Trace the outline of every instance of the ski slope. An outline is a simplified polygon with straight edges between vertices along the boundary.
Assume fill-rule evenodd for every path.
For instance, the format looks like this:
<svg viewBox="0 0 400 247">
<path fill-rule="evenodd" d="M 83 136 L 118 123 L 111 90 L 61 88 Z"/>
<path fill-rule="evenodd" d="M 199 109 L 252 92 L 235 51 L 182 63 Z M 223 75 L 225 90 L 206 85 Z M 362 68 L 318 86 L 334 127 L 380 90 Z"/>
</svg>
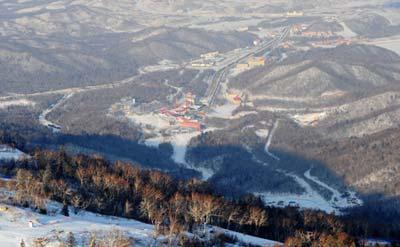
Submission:
<svg viewBox="0 0 400 247">
<path fill-rule="evenodd" d="M 303 194 L 275 193 L 265 192 L 256 194 L 260 195 L 267 205 L 280 207 L 293 206 L 297 206 L 301 208 L 308 208 L 321 210 L 330 213 L 341 214 L 341 209 L 343 209 L 362 205 L 362 200 L 357 197 L 354 191 L 347 190 L 346 192 L 342 193 L 323 182 L 310 174 L 311 168 L 304 173 L 304 178 L 296 174 L 280 171 L 282 173 L 293 178 L 305 191 Z M 312 187 L 306 179 L 310 180 L 322 187 L 332 192 L 332 197 L 328 200 L 324 198 L 321 194 Z"/>
<path fill-rule="evenodd" d="M 270 146 L 272 142 L 272 140 L 276 131 L 279 126 L 279 120 L 277 120 L 274 124 L 272 129 L 269 134 L 268 137 L 265 147 L 265 151 L 269 156 L 278 161 L 280 160 L 280 158 L 274 154 L 270 152 Z"/>
<path fill-rule="evenodd" d="M 358 206 L 363 204 L 361 199 L 357 197 L 355 192 L 349 190 L 342 192 L 326 184 L 316 177 L 311 175 L 311 168 L 302 175 L 303 176 L 296 174 L 281 170 L 277 170 L 285 175 L 290 177 L 305 190 L 303 194 L 291 194 L 287 193 L 285 194 L 279 193 L 263 192 L 255 193 L 260 196 L 261 196 L 266 204 L 272 206 L 280 207 L 293 206 L 303 208 L 307 208 L 318 209 L 330 213 L 340 214 L 342 209 Z M 274 154 L 270 150 L 270 146 L 275 133 L 279 126 L 279 118 L 274 124 L 272 128 L 269 132 L 265 146 L 265 151 L 270 157 L 279 162 L 281 158 Z M 324 198 L 321 194 L 310 185 L 310 181 L 331 192 L 332 194 L 331 198 L 329 199 Z M 253 159 L 260 164 L 267 165 L 267 164 L 257 159 L 253 156 Z M 266 133 L 257 133 L 258 136 Z"/>
<path fill-rule="evenodd" d="M 311 175 L 311 168 L 304 173 L 305 177 L 310 180 L 316 183 L 320 186 L 328 190 L 333 194 L 330 201 L 331 204 L 340 208 L 347 208 L 362 205 L 362 200 L 357 197 L 353 191 L 345 191 L 348 196 L 344 197 L 344 193 L 339 192 L 337 189 L 333 188 L 325 183 L 321 181 L 316 177 Z"/>
</svg>

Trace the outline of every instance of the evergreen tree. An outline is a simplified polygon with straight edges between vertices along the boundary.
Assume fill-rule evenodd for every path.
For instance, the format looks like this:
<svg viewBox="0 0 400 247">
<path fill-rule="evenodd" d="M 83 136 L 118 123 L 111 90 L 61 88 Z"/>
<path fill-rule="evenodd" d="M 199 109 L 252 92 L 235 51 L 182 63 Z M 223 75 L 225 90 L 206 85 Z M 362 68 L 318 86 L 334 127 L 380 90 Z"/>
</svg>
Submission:
<svg viewBox="0 0 400 247">
<path fill-rule="evenodd" d="M 76 244 L 76 240 L 73 233 L 71 232 L 69 232 L 67 238 L 66 242 L 67 246 L 68 247 L 74 247 Z"/>
<path fill-rule="evenodd" d="M 63 207 L 61 213 L 65 216 L 69 217 L 69 212 L 68 205 L 66 201 L 63 202 Z"/>
<path fill-rule="evenodd" d="M 43 179 L 43 188 L 45 193 L 49 193 L 50 192 L 50 188 L 49 186 L 50 182 L 53 177 L 52 171 L 50 163 L 49 162 L 46 166 L 45 170 L 43 174 L 42 181 Z"/>
</svg>

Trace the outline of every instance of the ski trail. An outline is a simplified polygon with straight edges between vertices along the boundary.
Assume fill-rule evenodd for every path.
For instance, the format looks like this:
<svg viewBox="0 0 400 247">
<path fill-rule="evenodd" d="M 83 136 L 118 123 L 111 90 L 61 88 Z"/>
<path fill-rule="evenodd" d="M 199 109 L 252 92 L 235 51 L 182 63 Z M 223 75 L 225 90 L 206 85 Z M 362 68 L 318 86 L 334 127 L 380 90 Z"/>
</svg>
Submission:
<svg viewBox="0 0 400 247">
<path fill-rule="evenodd" d="M 309 183 L 305 180 L 299 176 L 292 173 L 288 173 L 283 171 L 279 171 L 281 172 L 288 176 L 292 177 L 305 191 L 306 192 L 300 196 L 302 196 L 302 200 L 309 200 L 313 201 L 315 205 L 318 205 L 318 208 L 322 209 L 327 212 L 335 212 L 335 210 L 332 206 L 330 202 L 329 202 L 324 198 L 316 191 L 311 187 Z"/>
<path fill-rule="evenodd" d="M 340 195 L 340 192 L 337 190 L 324 183 L 318 179 L 318 178 L 311 175 L 310 173 L 312 168 L 311 168 L 305 172 L 304 175 L 306 178 L 316 183 L 322 187 L 330 191 L 335 195 Z"/>
<path fill-rule="evenodd" d="M 270 150 L 269 149 L 274 135 L 276 131 L 279 126 L 279 120 L 277 120 L 274 124 L 272 129 L 268 136 L 268 138 L 265 147 L 265 151 L 269 156 L 278 161 L 280 161 L 280 158 L 274 154 L 270 152 Z"/>
<path fill-rule="evenodd" d="M 353 191 L 346 191 L 346 193 L 342 193 L 323 182 L 321 181 L 316 177 L 311 175 L 310 173 L 312 168 L 311 168 L 305 172 L 304 175 L 306 178 L 314 182 L 320 186 L 332 192 L 331 203 L 340 207 L 351 207 L 355 206 L 360 205 L 362 204 L 362 200 L 357 197 Z M 348 196 L 343 197 L 344 194 L 348 194 Z"/>
<path fill-rule="evenodd" d="M 297 204 L 303 208 L 317 208 L 329 213 L 341 214 L 340 209 L 362 205 L 362 200 L 357 197 L 354 191 L 347 190 L 347 191 L 343 193 L 321 181 L 318 178 L 311 175 L 311 168 L 304 173 L 304 178 L 293 173 L 278 169 L 277 171 L 292 178 L 298 185 L 304 189 L 304 193 L 300 194 L 286 194 L 264 193 L 260 193 L 268 205 L 276 205 L 276 202 L 286 203 L 286 205 Z M 276 131 L 279 126 L 279 119 L 274 124 L 272 129 L 269 133 L 265 147 L 265 151 L 269 156 L 278 161 L 280 161 L 279 157 L 271 152 L 269 149 Z M 313 189 L 309 182 L 307 180 L 314 182 L 319 186 L 333 193 L 331 199 L 325 199 L 317 190 Z M 266 166 L 268 165 L 255 157 L 253 153 L 253 160 Z"/>
<path fill-rule="evenodd" d="M 170 95 L 167 96 L 167 99 L 171 102 L 173 102 L 178 95 L 182 92 L 182 88 L 180 87 L 179 87 L 169 84 L 169 82 L 167 79 L 164 83 L 166 86 L 171 88 L 177 91 L 174 94 Z"/>
<path fill-rule="evenodd" d="M 73 96 L 73 93 L 72 93 L 64 95 L 58 102 L 57 102 L 51 105 L 50 106 L 50 107 L 46 109 L 40 114 L 39 119 L 40 124 L 47 127 L 52 129 L 54 133 L 59 132 L 60 132 L 61 128 L 61 126 L 60 126 L 55 123 L 54 123 L 47 119 L 47 116 L 54 110 L 63 104 L 70 98 Z"/>
</svg>

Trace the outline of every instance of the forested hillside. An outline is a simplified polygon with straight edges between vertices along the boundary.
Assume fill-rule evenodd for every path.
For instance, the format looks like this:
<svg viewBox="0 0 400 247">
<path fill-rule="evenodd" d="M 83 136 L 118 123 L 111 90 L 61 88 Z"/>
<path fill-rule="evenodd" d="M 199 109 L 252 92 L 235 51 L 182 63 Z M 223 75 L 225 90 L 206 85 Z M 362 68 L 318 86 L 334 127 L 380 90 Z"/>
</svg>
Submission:
<svg viewBox="0 0 400 247">
<path fill-rule="evenodd" d="M 195 179 L 184 181 L 176 179 L 160 171 L 142 169 L 129 163 L 119 162 L 112 163 L 99 156 L 92 157 L 83 155 L 69 156 L 62 150 L 58 151 L 38 150 L 31 153 L 31 158 L 16 162 L 3 162 L 0 173 L 14 178 L 2 185 L 16 191 L 14 204 L 33 208 L 46 215 L 45 200 L 53 200 L 63 203 L 65 208 L 69 205 L 77 210 L 86 210 L 98 213 L 135 219 L 154 224 L 158 232 L 167 235 L 178 235 L 186 231 L 193 232 L 207 225 L 213 225 L 282 242 L 286 241 L 287 246 L 338 246 L 353 246 L 365 236 L 393 238 L 400 232 L 393 225 L 385 224 L 368 226 L 360 214 L 357 219 L 351 215 L 336 216 L 313 210 L 300 210 L 294 207 L 280 208 L 266 207 L 259 198 L 249 195 L 239 198 L 227 198 L 215 193 L 213 188 L 206 182 Z M 9 134 L 2 133 L 0 140 L 10 140 Z"/>
</svg>

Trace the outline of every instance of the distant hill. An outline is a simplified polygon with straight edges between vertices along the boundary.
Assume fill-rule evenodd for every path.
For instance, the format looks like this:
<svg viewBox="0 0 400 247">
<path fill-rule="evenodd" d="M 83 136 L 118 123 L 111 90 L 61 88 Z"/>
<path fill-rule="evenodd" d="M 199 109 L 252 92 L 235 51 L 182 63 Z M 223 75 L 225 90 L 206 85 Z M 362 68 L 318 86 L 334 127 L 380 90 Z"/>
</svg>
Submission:
<svg viewBox="0 0 400 247">
<path fill-rule="evenodd" d="M 265 96 L 302 98 L 306 97 L 317 97 L 333 91 L 339 91 L 347 93 L 356 93 L 365 92 L 370 93 L 383 87 L 398 85 L 400 78 L 399 70 L 400 66 L 400 57 L 395 53 L 385 49 L 373 46 L 357 45 L 352 46 L 341 46 L 330 49 L 316 49 L 295 55 L 282 63 L 271 67 L 261 68 L 246 72 L 240 75 L 231 82 L 231 86 L 240 89 L 248 90 L 253 95 L 261 95 Z"/>
</svg>

